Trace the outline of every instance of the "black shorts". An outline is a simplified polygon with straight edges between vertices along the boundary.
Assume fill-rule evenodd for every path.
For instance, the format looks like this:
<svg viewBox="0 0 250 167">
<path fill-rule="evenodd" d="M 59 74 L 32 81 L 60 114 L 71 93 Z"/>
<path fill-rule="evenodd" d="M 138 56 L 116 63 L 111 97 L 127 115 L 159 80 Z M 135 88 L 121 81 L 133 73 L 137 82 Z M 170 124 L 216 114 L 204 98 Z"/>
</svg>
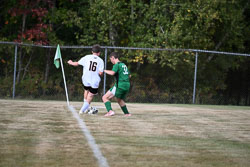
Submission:
<svg viewBox="0 0 250 167">
<path fill-rule="evenodd" d="M 98 88 L 93 88 L 88 86 L 84 86 L 84 89 L 89 91 L 90 92 L 95 95 L 98 93 Z"/>
</svg>

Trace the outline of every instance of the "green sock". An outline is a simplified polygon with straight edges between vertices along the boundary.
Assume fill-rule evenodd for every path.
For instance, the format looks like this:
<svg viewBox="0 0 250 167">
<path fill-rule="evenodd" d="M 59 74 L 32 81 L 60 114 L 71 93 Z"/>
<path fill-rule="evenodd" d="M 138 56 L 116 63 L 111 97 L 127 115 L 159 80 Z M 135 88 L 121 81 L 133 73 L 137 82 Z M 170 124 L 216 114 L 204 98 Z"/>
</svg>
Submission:
<svg viewBox="0 0 250 167">
<path fill-rule="evenodd" d="M 111 102 L 110 101 L 106 101 L 108 102 L 104 103 L 106 108 L 108 112 L 113 109 L 111 107 Z"/>
<path fill-rule="evenodd" d="M 126 105 L 124 106 L 121 107 L 121 108 L 124 113 L 125 114 L 129 114 L 128 110 L 127 109 Z"/>
</svg>

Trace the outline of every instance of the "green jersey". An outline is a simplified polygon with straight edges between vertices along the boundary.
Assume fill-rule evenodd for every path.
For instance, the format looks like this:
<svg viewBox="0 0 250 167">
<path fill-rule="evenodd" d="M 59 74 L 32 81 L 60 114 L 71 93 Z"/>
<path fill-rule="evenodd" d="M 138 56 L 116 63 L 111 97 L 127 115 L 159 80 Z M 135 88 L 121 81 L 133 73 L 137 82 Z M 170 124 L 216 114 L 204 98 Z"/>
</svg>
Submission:
<svg viewBox="0 0 250 167">
<path fill-rule="evenodd" d="M 130 86 L 130 81 L 129 79 L 130 73 L 126 65 L 122 62 L 119 62 L 114 65 L 113 66 L 112 71 L 116 72 L 115 73 L 116 83 L 116 87 L 121 89 L 128 90 L 129 90 Z"/>
</svg>

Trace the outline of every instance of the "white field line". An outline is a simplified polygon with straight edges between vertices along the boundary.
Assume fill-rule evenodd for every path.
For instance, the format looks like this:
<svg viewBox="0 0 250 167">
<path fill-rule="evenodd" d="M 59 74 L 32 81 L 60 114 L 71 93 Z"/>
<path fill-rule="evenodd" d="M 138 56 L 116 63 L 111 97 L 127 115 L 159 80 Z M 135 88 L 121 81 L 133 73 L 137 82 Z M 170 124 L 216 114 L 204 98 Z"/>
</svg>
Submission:
<svg viewBox="0 0 250 167">
<path fill-rule="evenodd" d="M 94 137 L 92 136 L 90 132 L 87 128 L 85 123 L 79 116 L 75 109 L 72 105 L 69 105 L 68 107 L 70 111 L 71 111 L 73 115 L 77 120 L 79 124 L 80 128 L 81 128 L 83 133 L 87 139 L 88 143 L 90 146 L 93 152 L 95 157 L 96 157 L 98 161 L 99 167 L 109 167 L 108 163 L 106 159 L 102 154 L 98 146 L 95 141 Z"/>
</svg>

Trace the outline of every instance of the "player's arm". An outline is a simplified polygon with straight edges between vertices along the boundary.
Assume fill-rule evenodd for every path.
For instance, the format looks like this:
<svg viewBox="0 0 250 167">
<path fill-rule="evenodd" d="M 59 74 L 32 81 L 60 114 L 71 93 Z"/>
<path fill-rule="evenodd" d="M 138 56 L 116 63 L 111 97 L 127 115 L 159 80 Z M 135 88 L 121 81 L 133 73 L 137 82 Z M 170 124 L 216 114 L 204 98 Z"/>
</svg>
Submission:
<svg viewBox="0 0 250 167">
<path fill-rule="evenodd" d="M 104 70 L 104 72 L 110 75 L 115 75 L 115 72 L 111 70 Z"/>
<path fill-rule="evenodd" d="M 80 64 L 78 62 L 74 62 L 71 60 L 70 59 L 67 63 L 73 66 L 78 66 Z"/>
<path fill-rule="evenodd" d="M 99 75 L 102 76 L 103 74 L 103 72 L 99 72 Z"/>
<path fill-rule="evenodd" d="M 102 77 L 104 72 L 104 62 L 102 61 L 100 61 L 99 75 L 100 76 Z"/>
</svg>

